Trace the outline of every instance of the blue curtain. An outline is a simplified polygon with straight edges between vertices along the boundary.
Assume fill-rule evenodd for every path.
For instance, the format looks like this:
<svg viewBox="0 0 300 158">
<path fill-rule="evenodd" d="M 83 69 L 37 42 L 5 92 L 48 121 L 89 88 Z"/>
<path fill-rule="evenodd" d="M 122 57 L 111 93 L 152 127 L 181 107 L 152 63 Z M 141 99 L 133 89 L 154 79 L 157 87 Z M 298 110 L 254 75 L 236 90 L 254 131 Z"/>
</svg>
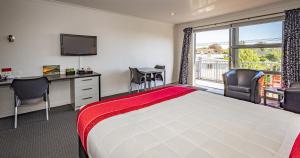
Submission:
<svg viewBox="0 0 300 158">
<path fill-rule="evenodd" d="M 283 46 L 283 52 L 282 69 L 282 73 L 283 87 L 289 87 L 289 85 L 295 82 L 300 82 L 300 8 L 297 9 L 285 11 L 284 31 Z"/>
<path fill-rule="evenodd" d="M 182 49 L 181 62 L 180 72 L 179 79 L 179 84 L 187 84 L 188 78 L 188 55 L 191 48 L 190 48 L 192 40 L 192 28 L 186 28 L 182 31 L 184 31 L 184 36 Z"/>
</svg>

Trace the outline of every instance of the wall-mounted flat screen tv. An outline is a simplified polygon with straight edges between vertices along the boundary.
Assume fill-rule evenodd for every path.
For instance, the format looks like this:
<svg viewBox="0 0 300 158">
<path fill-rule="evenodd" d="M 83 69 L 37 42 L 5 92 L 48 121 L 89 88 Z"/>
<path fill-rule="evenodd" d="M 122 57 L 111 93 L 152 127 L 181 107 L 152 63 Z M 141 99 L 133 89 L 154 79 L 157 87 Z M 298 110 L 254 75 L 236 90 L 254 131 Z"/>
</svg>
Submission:
<svg viewBox="0 0 300 158">
<path fill-rule="evenodd" d="M 62 34 L 60 35 L 61 49 L 61 55 L 64 56 L 80 56 L 97 55 L 97 36 L 76 35 L 70 34 Z"/>
</svg>

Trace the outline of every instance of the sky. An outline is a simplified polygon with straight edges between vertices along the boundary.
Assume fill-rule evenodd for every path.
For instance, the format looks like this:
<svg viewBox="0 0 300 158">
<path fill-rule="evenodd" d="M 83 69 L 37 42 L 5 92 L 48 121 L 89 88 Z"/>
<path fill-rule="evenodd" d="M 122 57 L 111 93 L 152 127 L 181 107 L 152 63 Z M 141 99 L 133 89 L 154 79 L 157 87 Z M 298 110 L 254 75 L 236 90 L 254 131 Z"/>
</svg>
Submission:
<svg viewBox="0 0 300 158">
<path fill-rule="evenodd" d="M 247 41 L 251 40 L 264 39 L 282 38 L 282 22 L 281 21 L 277 22 L 276 22 L 261 24 L 245 26 L 239 28 L 239 36 L 240 40 Z M 217 30 L 201 32 L 196 33 L 196 40 L 197 44 L 206 43 L 220 43 L 223 48 L 228 48 L 228 44 L 225 43 L 229 43 L 229 29 L 224 29 L 222 30 Z"/>
</svg>

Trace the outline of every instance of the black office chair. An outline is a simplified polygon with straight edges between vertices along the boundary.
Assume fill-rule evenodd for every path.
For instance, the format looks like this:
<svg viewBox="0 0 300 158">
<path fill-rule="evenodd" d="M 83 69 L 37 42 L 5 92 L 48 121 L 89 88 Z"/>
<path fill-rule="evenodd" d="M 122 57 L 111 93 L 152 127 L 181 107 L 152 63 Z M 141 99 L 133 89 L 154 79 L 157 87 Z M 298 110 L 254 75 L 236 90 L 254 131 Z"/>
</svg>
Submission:
<svg viewBox="0 0 300 158">
<path fill-rule="evenodd" d="M 163 76 L 161 72 L 157 73 L 154 73 L 153 76 L 152 80 L 154 81 L 154 85 L 156 88 L 156 81 L 164 81 L 164 80 Z M 160 69 L 165 70 L 165 66 L 163 65 L 157 65 L 153 68 L 158 69 Z"/>
<path fill-rule="evenodd" d="M 144 82 L 151 82 L 151 77 L 148 77 L 147 75 L 147 81 L 145 81 L 145 74 L 141 73 L 137 68 L 133 68 L 129 67 L 130 73 L 130 92 L 132 92 L 132 83 L 137 84 L 138 84 L 139 88 L 138 86 L 138 93 L 140 89 L 141 84 L 142 85 L 144 85 L 144 90 L 146 87 L 146 83 Z"/>
<path fill-rule="evenodd" d="M 21 106 L 23 101 L 24 101 L 41 98 L 45 101 L 46 117 L 47 121 L 49 118 L 48 112 L 48 108 L 49 94 L 48 96 L 49 83 L 48 79 L 45 77 L 39 77 L 41 78 L 27 79 L 14 79 L 11 86 L 12 87 L 14 91 L 15 109 L 15 116 L 14 127 L 17 128 L 17 114 L 18 107 L 20 107 Z"/>
</svg>

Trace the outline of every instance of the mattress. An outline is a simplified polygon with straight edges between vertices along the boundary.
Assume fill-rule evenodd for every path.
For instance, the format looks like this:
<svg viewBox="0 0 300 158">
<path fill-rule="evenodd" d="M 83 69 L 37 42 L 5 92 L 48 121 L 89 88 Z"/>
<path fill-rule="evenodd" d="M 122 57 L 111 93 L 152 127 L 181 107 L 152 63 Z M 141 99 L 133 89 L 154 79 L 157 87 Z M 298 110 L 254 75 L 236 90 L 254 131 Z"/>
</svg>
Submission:
<svg viewBox="0 0 300 158">
<path fill-rule="evenodd" d="M 186 93 L 150 104 L 141 108 L 118 113 L 102 119 L 96 123 L 92 123 L 90 130 L 87 131 L 84 145 L 87 153 L 90 158 L 289 158 L 298 158 L 299 154 L 299 149 L 295 148 L 295 141 L 300 131 L 300 115 L 282 110 L 268 107 L 201 91 L 190 91 Z M 94 104 L 91 106 L 104 106 L 105 102 L 98 104 Z M 154 91 L 156 92 L 175 87 L 168 87 Z M 80 127 L 81 117 L 79 112 L 78 125 Z M 79 127 L 78 134 L 83 133 Z"/>
</svg>

